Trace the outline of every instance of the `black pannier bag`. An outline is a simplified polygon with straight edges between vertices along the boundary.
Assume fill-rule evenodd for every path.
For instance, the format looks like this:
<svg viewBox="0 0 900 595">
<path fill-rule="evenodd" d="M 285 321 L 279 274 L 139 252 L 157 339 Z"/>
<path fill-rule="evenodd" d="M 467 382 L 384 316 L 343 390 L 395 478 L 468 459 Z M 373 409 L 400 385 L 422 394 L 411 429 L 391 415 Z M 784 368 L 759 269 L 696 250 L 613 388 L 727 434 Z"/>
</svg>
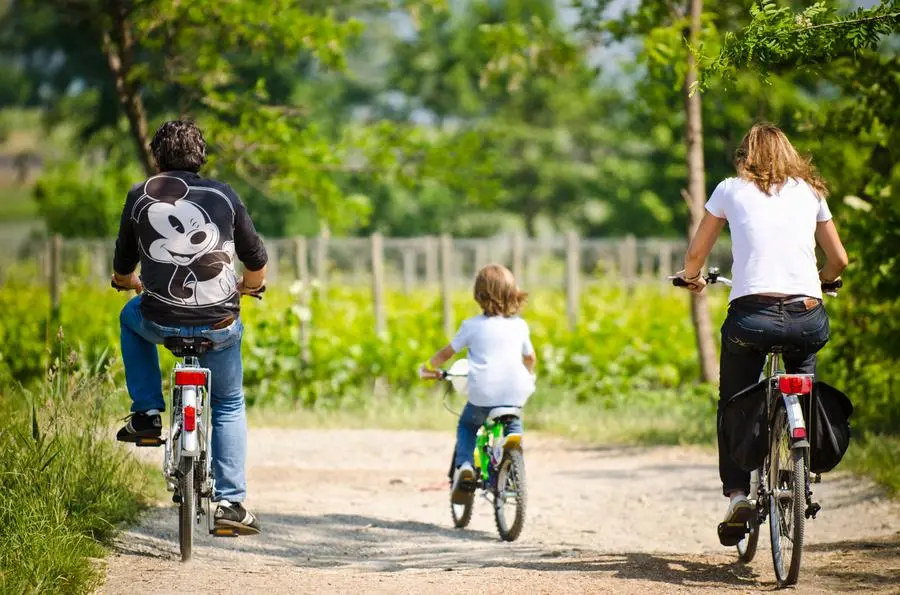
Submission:
<svg viewBox="0 0 900 595">
<path fill-rule="evenodd" d="M 720 415 L 718 430 L 722 438 L 721 444 L 726 448 L 732 459 L 742 470 L 751 471 L 759 468 L 763 463 L 768 451 L 769 443 L 769 430 L 766 409 L 766 381 L 762 381 L 738 393 L 726 401 Z"/>
<path fill-rule="evenodd" d="M 719 431 L 723 439 L 722 443 L 735 463 L 745 471 L 751 471 L 760 467 L 763 463 L 769 448 L 769 430 L 766 412 L 766 381 L 762 381 L 734 395 L 727 401 L 723 408 L 719 423 Z M 808 437 L 810 444 L 810 472 L 823 473 L 832 470 L 842 459 L 849 445 L 851 435 L 849 420 L 853 411 L 852 403 L 843 392 L 823 382 L 814 382 L 814 409 L 810 411 L 809 396 L 801 397 L 801 403 L 806 421 Z"/>
<path fill-rule="evenodd" d="M 832 470 L 842 459 L 850 443 L 851 433 L 849 420 L 853 412 L 853 406 L 849 398 L 841 391 L 823 382 L 815 382 L 813 392 L 813 410 L 810 414 L 808 396 L 802 399 L 804 415 L 810 417 L 807 421 L 807 428 L 810 444 L 810 471 L 814 473 L 822 473 Z"/>
</svg>

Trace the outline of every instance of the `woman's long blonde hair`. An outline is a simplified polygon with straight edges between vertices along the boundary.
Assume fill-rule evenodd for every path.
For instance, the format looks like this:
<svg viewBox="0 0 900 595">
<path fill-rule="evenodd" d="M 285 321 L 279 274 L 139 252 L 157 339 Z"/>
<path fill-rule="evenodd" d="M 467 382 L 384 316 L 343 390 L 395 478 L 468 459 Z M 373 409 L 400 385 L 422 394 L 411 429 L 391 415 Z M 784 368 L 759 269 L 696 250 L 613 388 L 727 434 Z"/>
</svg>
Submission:
<svg viewBox="0 0 900 595">
<path fill-rule="evenodd" d="M 763 122 L 754 125 L 744 137 L 736 153 L 735 162 L 738 176 L 753 183 L 766 195 L 781 189 L 790 178 L 804 180 L 822 198 L 827 195 L 827 187 L 809 158 L 800 155 L 783 132 L 774 124 Z"/>
</svg>

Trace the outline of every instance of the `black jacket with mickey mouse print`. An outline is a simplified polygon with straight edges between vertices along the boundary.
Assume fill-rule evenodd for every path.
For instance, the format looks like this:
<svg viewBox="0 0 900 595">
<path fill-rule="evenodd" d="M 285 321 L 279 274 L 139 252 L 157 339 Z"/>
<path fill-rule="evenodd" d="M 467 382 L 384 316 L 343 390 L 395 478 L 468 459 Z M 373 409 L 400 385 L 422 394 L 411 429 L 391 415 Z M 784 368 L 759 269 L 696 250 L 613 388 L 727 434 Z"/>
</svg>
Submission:
<svg viewBox="0 0 900 595">
<path fill-rule="evenodd" d="M 236 289 L 235 258 L 240 259 L 248 270 L 260 270 L 267 262 L 267 253 L 242 201 L 229 185 L 188 172 L 171 171 L 162 173 L 134 186 L 128 193 L 121 219 L 114 260 L 114 270 L 121 275 L 131 274 L 140 262 L 144 291 L 141 302 L 143 317 L 163 326 L 208 326 L 239 315 L 240 297 Z"/>
</svg>

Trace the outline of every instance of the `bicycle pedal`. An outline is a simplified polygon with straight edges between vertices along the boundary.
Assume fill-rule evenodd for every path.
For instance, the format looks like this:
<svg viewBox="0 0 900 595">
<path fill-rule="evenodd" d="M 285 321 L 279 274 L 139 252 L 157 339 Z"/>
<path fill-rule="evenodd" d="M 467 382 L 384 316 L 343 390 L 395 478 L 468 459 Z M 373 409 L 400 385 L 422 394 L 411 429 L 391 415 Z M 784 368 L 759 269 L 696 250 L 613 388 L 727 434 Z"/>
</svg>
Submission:
<svg viewBox="0 0 900 595">
<path fill-rule="evenodd" d="M 239 536 L 239 532 L 233 528 L 227 528 L 222 527 L 218 528 L 215 528 L 209 532 L 214 536 L 219 537 L 230 537 L 234 538 Z"/>
<path fill-rule="evenodd" d="M 807 518 L 815 519 L 817 514 L 821 511 L 821 506 L 817 503 L 814 502 L 808 506 L 805 512 L 806 519 Z"/>
<path fill-rule="evenodd" d="M 718 525 L 717 530 L 718 536 L 721 544 L 728 547 L 737 545 L 749 531 L 747 524 L 729 523 L 722 522 Z"/>
<path fill-rule="evenodd" d="M 157 437 L 138 437 L 135 441 L 135 445 L 139 447 L 157 447 L 161 446 L 165 444 L 165 440 L 161 438 Z"/>
</svg>

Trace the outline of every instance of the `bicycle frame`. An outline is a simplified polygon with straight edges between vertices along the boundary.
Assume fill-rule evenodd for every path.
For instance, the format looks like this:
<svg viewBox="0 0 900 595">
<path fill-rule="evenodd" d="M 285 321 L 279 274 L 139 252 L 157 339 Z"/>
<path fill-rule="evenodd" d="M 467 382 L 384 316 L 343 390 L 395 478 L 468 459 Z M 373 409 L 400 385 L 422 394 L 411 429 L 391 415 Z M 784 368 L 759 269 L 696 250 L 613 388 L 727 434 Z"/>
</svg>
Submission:
<svg viewBox="0 0 900 595">
<path fill-rule="evenodd" d="M 173 492 L 177 490 L 178 472 L 182 458 L 195 458 L 195 467 L 199 461 L 199 493 L 207 508 L 213 493 L 214 481 L 209 453 L 212 433 L 211 414 L 211 407 L 208 402 L 211 383 L 211 371 L 201 366 L 197 357 L 188 356 L 177 362 L 170 377 L 170 385 L 172 389 L 172 401 L 169 438 L 165 443 L 163 468 L 168 490 Z M 213 532 L 213 521 L 207 510 L 207 523 L 209 531 Z M 179 494 L 180 497 L 193 497 L 193 495 Z"/>
<path fill-rule="evenodd" d="M 767 356 L 763 377 L 769 380 L 767 385 L 766 410 L 769 427 L 772 427 L 778 404 L 780 398 L 786 409 L 791 439 L 791 449 L 805 449 L 805 455 L 808 470 L 809 454 L 809 443 L 806 431 L 806 419 L 799 401 L 799 394 L 783 393 L 778 386 L 777 379 L 785 374 L 780 354 L 772 353 Z M 757 503 L 760 510 L 760 522 L 764 521 L 767 514 L 768 506 L 763 505 L 771 495 L 767 489 L 767 479 L 766 470 L 769 465 L 769 458 L 773 453 L 769 453 L 762 468 L 756 471 L 757 477 L 750 481 L 756 481 Z M 808 516 L 814 518 L 819 509 L 819 505 L 811 501 L 812 492 L 810 488 L 810 475 L 807 470 L 805 481 L 806 485 L 806 498 L 808 509 Z M 812 375 L 793 375 L 791 376 L 812 377 Z M 812 407 L 812 393 L 809 402 Z"/>
<path fill-rule="evenodd" d="M 503 455 L 501 444 L 504 433 L 504 423 L 495 423 L 488 419 L 479 431 L 476 437 L 475 459 L 481 472 L 481 479 L 484 485 L 489 486 L 491 479 L 491 469 L 496 468 L 499 464 Z"/>
</svg>

